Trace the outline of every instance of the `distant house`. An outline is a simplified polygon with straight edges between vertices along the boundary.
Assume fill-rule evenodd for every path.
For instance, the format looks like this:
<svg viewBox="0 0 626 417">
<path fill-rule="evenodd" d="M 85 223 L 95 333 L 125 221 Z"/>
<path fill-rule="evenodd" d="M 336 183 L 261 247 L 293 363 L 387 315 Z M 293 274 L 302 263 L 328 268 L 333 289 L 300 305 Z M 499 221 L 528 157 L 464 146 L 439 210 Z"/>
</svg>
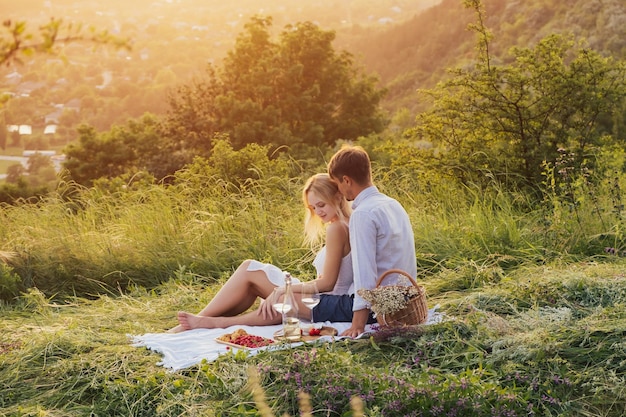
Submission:
<svg viewBox="0 0 626 417">
<path fill-rule="evenodd" d="M 7 131 L 10 133 L 17 132 L 21 135 L 31 135 L 32 133 L 32 126 L 30 125 L 7 125 Z"/>
<path fill-rule="evenodd" d="M 44 129 L 44 135 L 49 134 L 55 134 L 57 130 L 57 125 L 55 124 L 48 124 L 50 125 L 46 125 Z"/>
<path fill-rule="evenodd" d="M 62 155 L 55 155 L 51 156 L 51 159 L 56 172 L 60 172 L 63 166 L 62 166 L 66 158 L 64 154 L 60 154 Z"/>
<path fill-rule="evenodd" d="M 112 72 L 110 71 L 104 71 L 102 74 L 103 79 L 103 83 L 101 84 L 96 86 L 96 88 L 101 90 L 102 89 L 106 88 L 111 82 L 113 78 Z"/>
</svg>

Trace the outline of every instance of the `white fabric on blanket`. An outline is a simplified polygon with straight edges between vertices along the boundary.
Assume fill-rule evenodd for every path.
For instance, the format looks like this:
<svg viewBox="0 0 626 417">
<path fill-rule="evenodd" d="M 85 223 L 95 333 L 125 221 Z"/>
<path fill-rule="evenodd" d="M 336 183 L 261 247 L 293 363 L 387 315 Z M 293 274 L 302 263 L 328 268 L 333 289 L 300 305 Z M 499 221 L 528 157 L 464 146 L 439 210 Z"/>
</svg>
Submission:
<svg viewBox="0 0 626 417">
<path fill-rule="evenodd" d="M 210 362 L 216 360 L 220 355 L 232 350 L 238 349 L 215 341 L 216 338 L 226 333 L 232 333 L 237 329 L 242 328 L 250 334 L 271 338 L 276 331 L 282 328 L 282 325 L 262 326 L 250 326 L 237 325 L 226 328 L 208 329 L 197 329 L 175 333 L 149 333 L 141 335 L 131 336 L 133 347 L 145 347 L 163 355 L 163 359 L 157 364 L 174 371 L 184 369 L 200 363 L 204 360 Z M 429 310 L 429 315 L 426 324 L 437 323 L 443 321 L 443 315 L 437 311 L 438 305 Z M 334 327 L 340 334 L 351 326 L 348 322 L 327 322 L 323 325 Z M 324 336 L 312 342 L 329 341 L 343 339 L 338 336 Z M 280 345 L 269 347 L 264 347 L 256 349 L 246 349 L 251 354 L 255 354 L 259 351 L 270 348 L 280 348 Z M 376 326 L 367 325 L 365 333 L 359 336 L 359 338 L 375 330 Z"/>
</svg>

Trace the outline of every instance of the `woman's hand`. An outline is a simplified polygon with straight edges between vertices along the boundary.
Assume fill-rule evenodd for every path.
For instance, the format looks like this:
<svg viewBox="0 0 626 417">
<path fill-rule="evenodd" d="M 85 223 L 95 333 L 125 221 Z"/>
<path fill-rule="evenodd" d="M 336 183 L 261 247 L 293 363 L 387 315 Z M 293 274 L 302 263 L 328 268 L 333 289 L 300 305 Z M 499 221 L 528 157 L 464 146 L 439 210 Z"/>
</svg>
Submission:
<svg viewBox="0 0 626 417">
<path fill-rule="evenodd" d="M 280 298 L 284 293 L 284 287 L 276 287 L 261 304 L 257 312 L 257 314 L 262 316 L 265 319 L 271 319 L 275 317 L 280 313 L 274 310 L 273 305 L 280 300 Z"/>
</svg>

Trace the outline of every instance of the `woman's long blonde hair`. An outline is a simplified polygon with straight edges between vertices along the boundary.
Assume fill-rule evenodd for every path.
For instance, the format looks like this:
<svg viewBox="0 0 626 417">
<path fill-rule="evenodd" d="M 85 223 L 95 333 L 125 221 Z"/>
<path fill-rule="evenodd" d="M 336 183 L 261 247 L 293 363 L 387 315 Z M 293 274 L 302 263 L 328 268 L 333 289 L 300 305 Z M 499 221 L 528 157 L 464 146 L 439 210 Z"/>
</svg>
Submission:
<svg viewBox="0 0 626 417">
<path fill-rule="evenodd" d="M 309 206 L 308 199 L 308 193 L 313 192 L 317 194 L 321 200 L 335 208 L 338 216 L 338 220 L 347 224 L 352 211 L 350 204 L 340 192 L 335 182 L 333 182 L 328 174 L 324 173 L 320 173 L 314 175 L 308 179 L 303 189 L 302 197 L 305 208 L 304 232 L 305 238 L 305 243 L 312 245 L 319 243 L 323 240 L 324 232 L 324 224 L 320 218 L 316 216 L 313 209 Z"/>
</svg>

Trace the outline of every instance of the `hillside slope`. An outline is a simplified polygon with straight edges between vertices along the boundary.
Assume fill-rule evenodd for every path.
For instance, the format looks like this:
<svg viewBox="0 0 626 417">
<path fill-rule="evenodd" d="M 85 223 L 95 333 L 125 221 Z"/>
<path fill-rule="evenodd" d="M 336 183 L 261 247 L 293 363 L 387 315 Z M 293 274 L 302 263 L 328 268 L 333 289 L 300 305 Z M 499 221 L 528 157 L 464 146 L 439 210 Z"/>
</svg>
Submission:
<svg viewBox="0 0 626 417">
<path fill-rule="evenodd" d="M 340 32 L 338 39 L 342 46 L 360 58 L 367 69 L 380 75 L 382 83 L 390 89 L 384 106 L 391 110 L 406 107 L 415 110 L 420 107 L 414 90 L 432 86 L 444 75 L 445 69 L 474 58 L 475 35 L 466 27 L 476 19 L 473 10 L 465 9 L 461 0 L 445 0 L 403 23 L 386 29 L 372 30 L 354 28 L 349 32 Z M 523 1 L 485 0 L 486 24 L 493 34 L 492 52 L 502 57 L 511 46 L 531 46 L 544 37 L 553 33 L 572 33 L 577 37 L 586 39 L 591 48 L 621 58 L 626 57 L 626 2 L 619 0 L 573 0 L 569 2 L 533 0 Z"/>
</svg>

